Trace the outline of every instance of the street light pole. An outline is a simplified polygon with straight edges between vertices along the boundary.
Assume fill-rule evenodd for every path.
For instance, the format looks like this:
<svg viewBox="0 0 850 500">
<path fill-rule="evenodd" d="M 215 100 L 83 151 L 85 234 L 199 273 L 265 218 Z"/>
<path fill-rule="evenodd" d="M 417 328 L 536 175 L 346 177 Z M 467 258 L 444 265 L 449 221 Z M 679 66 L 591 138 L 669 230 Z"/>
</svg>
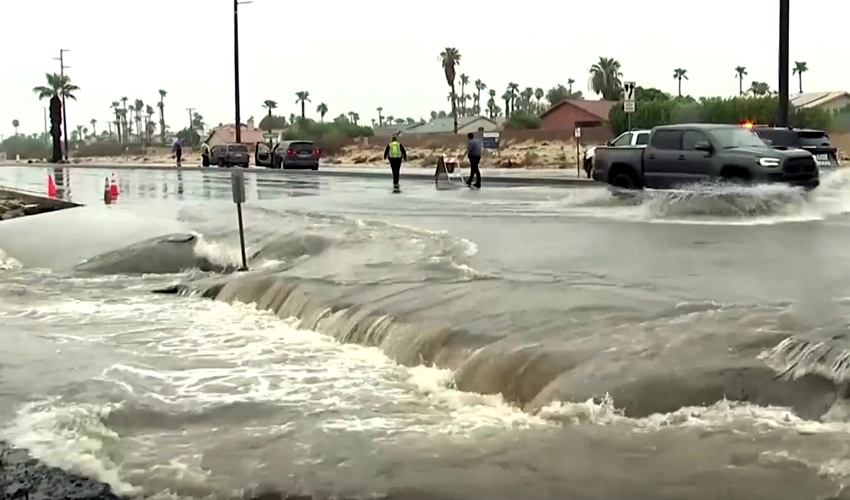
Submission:
<svg viewBox="0 0 850 500">
<path fill-rule="evenodd" d="M 234 0 L 233 4 L 234 10 L 234 67 L 235 89 L 235 139 L 237 143 L 241 143 L 241 120 L 240 97 L 239 56 L 239 38 L 238 5 L 252 3 L 251 0 L 245 1 Z"/>
<path fill-rule="evenodd" d="M 194 130 L 193 126 L 194 126 L 193 116 L 194 114 L 195 109 L 193 108 L 187 108 L 187 110 L 189 114 L 189 137 L 190 143 L 194 148 L 194 141 L 192 140 L 193 136 L 191 135 Z"/>
<path fill-rule="evenodd" d="M 789 104 L 789 49 L 790 21 L 789 16 L 790 4 L 790 0 L 779 0 L 780 7 L 779 12 L 779 80 L 778 84 L 779 88 L 777 125 L 783 127 L 788 126 Z"/>
<path fill-rule="evenodd" d="M 68 161 L 68 135 L 67 130 L 66 93 L 64 88 L 65 82 L 65 76 L 64 69 L 70 69 L 70 67 L 64 65 L 64 53 L 71 51 L 68 49 L 60 49 L 60 56 L 54 59 L 60 61 L 60 74 L 62 89 L 60 90 L 61 94 L 62 106 L 63 133 L 64 147 L 63 156 L 64 160 Z"/>
</svg>

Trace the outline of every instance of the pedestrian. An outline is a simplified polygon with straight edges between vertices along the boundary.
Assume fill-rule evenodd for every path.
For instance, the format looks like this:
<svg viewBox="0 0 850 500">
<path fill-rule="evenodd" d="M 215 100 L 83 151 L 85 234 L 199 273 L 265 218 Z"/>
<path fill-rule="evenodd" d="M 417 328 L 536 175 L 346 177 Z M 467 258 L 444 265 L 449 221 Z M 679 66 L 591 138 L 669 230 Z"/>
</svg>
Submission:
<svg viewBox="0 0 850 500">
<path fill-rule="evenodd" d="M 401 163 L 407 160 L 406 152 L 404 148 L 398 141 L 398 138 L 395 134 L 385 149 L 384 156 L 384 160 L 388 159 L 391 167 L 393 179 L 393 192 L 400 192 L 399 182 Z"/>
<path fill-rule="evenodd" d="M 175 155 L 176 159 L 177 167 L 181 167 L 182 163 L 182 141 L 178 138 L 173 145 L 173 151 Z"/>
<path fill-rule="evenodd" d="M 469 187 L 481 188 L 481 176 L 479 168 L 483 146 L 483 139 L 475 136 L 472 132 L 467 133 L 468 143 L 466 155 L 470 163 L 470 173 L 465 184 Z"/>
<path fill-rule="evenodd" d="M 202 167 L 210 167 L 210 147 L 206 142 L 201 145 Z"/>
</svg>

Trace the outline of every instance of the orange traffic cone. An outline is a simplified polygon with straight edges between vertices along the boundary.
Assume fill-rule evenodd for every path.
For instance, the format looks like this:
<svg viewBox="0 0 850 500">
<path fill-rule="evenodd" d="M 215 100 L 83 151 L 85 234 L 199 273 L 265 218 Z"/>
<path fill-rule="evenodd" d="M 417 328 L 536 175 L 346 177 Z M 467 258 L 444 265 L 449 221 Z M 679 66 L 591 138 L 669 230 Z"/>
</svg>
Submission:
<svg viewBox="0 0 850 500">
<path fill-rule="evenodd" d="M 53 198 L 55 198 L 57 193 L 56 192 L 56 187 L 52 175 L 48 175 L 47 182 L 47 193 L 48 197 Z"/>
<path fill-rule="evenodd" d="M 111 192 L 109 180 L 108 178 L 105 178 L 104 190 L 103 195 L 104 202 L 106 205 L 110 205 L 112 203 L 113 199 Z"/>
<path fill-rule="evenodd" d="M 115 176 L 114 172 L 110 177 L 109 187 L 110 195 L 113 200 L 119 196 L 119 190 Z"/>
</svg>

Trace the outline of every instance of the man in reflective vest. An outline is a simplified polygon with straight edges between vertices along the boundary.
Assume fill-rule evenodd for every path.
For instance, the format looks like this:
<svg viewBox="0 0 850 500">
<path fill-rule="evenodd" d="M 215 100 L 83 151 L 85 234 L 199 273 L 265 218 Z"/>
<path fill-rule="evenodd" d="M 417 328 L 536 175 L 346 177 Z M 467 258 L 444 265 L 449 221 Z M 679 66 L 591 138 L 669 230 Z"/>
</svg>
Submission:
<svg viewBox="0 0 850 500">
<path fill-rule="evenodd" d="M 399 188 L 399 178 L 402 162 L 407 160 L 406 152 L 403 146 L 398 141 L 398 137 L 394 135 L 385 149 L 384 155 L 384 159 L 388 159 L 392 170 L 393 182 L 393 188 L 398 191 Z"/>
</svg>

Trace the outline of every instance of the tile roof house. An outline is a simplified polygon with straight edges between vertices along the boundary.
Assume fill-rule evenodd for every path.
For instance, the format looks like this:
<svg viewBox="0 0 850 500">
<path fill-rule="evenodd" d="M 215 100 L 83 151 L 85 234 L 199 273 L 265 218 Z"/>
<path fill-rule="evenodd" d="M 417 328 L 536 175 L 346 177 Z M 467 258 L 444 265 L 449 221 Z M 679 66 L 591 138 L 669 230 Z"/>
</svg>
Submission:
<svg viewBox="0 0 850 500">
<path fill-rule="evenodd" d="M 211 147 L 223 143 L 231 143 L 236 142 L 236 128 L 233 123 L 225 125 L 221 125 L 212 129 L 204 142 Z M 263 135 L 264 131 L 255 127 L 253 119 L 249 119 L 246 124 L 241 124 L 241 141 L 243 144 L 254 145 L 265 141 Z"/>
<path fill-rule="evenodd" d="M 400 133 L 404 134 L 409 130 L 422 124 L 423 123 L 417 123 L 411 124 L 406 123 L 402 124 L 398 124 L 379 126 L 373 128 L 373 132 L 374 136 L 379 137 L 389 137 L 396 134 Z"/>
<path fill-rule="evenodd" d="M 551 106 L 540 115 L 541 121 L 540 129 L 573 129 L 577 127 L 597 127 L 607 124 L 610 110 L 618 102 L 614 101 L 599 100 L 565 99 Z"/>
<path fill-rule="evenodd" d="M 452 117 L 434 119 L 430 121 L 407 129 L 404 133 L 412 135 L 443 134 L 450 134 L 454 132 L 454 126 Z M 458 134 L 465 134 L 469 132 L 476 132 L 480 126 L 485 132 L 489 132 L 498 130 L 497 123 L 483 116 L 475 117 L 458 117 Z"/>
<path fill-rule="evenodd" d="M 843 91 L 833 91 L 831 92 L 810 92 L 791 95 L 789 98 L 789 102 L 792 106 L 802 108 L 818 108 L 828 110 L 838 110 L 850 105 L 850 93 Z"/>
</svg>

